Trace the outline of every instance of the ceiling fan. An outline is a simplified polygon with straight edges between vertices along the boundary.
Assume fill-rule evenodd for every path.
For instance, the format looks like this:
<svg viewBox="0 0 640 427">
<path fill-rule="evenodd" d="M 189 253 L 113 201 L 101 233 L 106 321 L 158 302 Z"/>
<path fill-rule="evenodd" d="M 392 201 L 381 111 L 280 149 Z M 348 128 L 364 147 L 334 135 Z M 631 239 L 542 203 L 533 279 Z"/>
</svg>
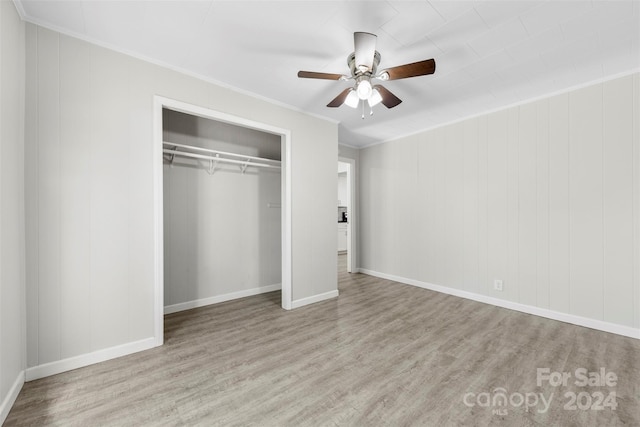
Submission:
<svg viewBox="0 0 640 427">
<path fill-rule="evenodd" d="M 343 91 L 326 106 L 329 107 L 338 107 L 344 104 L 356 109 L 362 100 L 363 112 L 365 100 L 369 105 L 373 114 L 373 106 L 381 103 L 388 108 L 393 108 L 402 102 L 400 99 L 382 85 L 370 83 L 372 79 L 377 79 L 382 81 L 395 80 L 431 74 L 435 73 L 435 59 L 430 59 L 385 69 L 378 73 L 378 66 L 382 56 L 376 49 L 377 36 L 373 34 L 364 32 L 354 32 L 354 51 L 346 59 L 351 72 L 351 76 L 339 74 L 305 71 L 298 71 L 298 78 L 309 78 L 348 81 L 346 80 L 355 80 L 355 85 Z"/>
</svg>

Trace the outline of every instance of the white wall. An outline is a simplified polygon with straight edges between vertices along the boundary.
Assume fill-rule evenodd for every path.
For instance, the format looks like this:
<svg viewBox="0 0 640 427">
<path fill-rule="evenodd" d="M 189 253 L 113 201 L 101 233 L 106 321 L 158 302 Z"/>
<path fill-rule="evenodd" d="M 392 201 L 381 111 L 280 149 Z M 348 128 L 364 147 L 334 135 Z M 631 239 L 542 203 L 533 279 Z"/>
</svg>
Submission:
<svg viewBox="0 0 640 427">
<path fill-rule="evenodd" d="M 335 205 L 337 142 L 337 125 L 42 28 L 27 23 L 27 129 L 31 129 L 26 139 L 28 161 L 26 165 L 27 208 L 28 366 L 33 368 L 53 361 L 52 369 L 27 371 L 28 378 L 48 374 L 60 369 L 70 369 L 76 361 L 95 361 L 113 354 L 103 350 L 116 347 L 121 352 L 144 347 L 153 335 L 154 303 L 153 96 L 158 95 L 291 130 L 292 203 L 293 301 L 337 291 L 336 267 Z M 98 351 L 98 357 L 70 359 Z"/>
<path fill-rule="evenodd" d="M 208 173 L 209 162 L 176 156 L 173 163 L 164 163 L 164 305 L 171 311 L 189 308 L 236 295 L 244 295 L 248 291 L 272 290 L 281 284 L 281 209 L 273 206 L 281 204 L 281 175 L 279 170 L 249 167 L 242 173 L 238 165 L 219 163 L 212 175 Z M 281 159 L 281 140 L 280 136 L 172 111 L 164 110 L 163 119 L 165 141 L 277 160 Z"/>
<path fill-rule="evenodd" d="M 441 128 L 360 150 L 360 267 L 375 273 L 382 273 L 418 283 L 439 285 L 455 291 L 462 291 L 633 329 L 631 335 L 640 337 L 640 256 L 640 208 L 639 75 L 635 74 L 457 123 Z M 504 292 L 493 290 L 493 279 L 504 279 Z"/>
<path fill-rule="evenodd" d="M 25 29 L 11 1 L 0 1 L 0 424 L 3 422 L 23 383 L 25 362 L 25 284 L 24 269 L 25 257 L 24 234 L 24 115 Z"/>
</svg>

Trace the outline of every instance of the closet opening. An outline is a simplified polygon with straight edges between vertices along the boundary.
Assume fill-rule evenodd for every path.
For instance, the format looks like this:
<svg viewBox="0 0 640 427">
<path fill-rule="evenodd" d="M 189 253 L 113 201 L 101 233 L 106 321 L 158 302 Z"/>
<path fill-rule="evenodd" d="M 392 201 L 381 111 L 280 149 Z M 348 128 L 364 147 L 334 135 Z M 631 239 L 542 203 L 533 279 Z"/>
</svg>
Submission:
<svg viewBox="0 0 640 427">
<path fill-rule="evenodd" d="M 291 261 L 290 156 L 289 131 L 218 112 L 158 97 L 156 101 L 156 181 L 160 184 L 156 191 L 156 281 L 155 298 L 156 344 L 161 346 L 164 333 L 164 315 L 248 296 L 281 290 L 281 307 L 291 309 Z"/>
</svg>

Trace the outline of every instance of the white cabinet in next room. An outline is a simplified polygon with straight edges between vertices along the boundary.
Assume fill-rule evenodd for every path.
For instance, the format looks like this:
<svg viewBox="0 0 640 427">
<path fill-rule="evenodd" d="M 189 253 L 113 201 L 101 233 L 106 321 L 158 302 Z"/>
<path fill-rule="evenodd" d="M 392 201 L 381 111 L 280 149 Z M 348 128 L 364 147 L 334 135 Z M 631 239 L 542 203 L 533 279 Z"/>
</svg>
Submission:
<svg viewBox="0 0 640 427">
<path fill-rule="evenodd" d="M 347 223 L 338 223 L 338 251 L 346 251 L 347 249 Z"/>
</svg>

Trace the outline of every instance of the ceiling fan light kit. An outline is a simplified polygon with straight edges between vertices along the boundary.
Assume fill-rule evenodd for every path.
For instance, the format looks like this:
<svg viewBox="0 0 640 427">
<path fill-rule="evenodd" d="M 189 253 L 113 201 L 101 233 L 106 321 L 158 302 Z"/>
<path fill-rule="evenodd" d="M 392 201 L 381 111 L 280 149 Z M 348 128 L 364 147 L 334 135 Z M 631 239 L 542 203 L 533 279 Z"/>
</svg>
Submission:
<svg viewBox="0 0 640 427">
<path fill-rule="evenodd" d="M 359 99 L 364 100 L 368 100 L 372 93 L 372 87 L 368 77 L 362 76 L 358 78 L 356 89 Z"/>
<path fill-rule="evenodd" d="M 339 74 L 304 71 L 298 71 L 298 78 L 308 78 L 344 81 L 349 80 L 355 80 L 354 87 L 346 89 L 330 102 L 326 107 L 335 108 L 345 104 L 352 108 L 357 108 L 362 100 L 362 107 L 364 112 L 364 103 L 367 102 L 373 115 L 373 107 L 380 103 L 389 108 L 393 108 L 402 102 L 398 97 L 380 84 L 372 85 L 371 79 L 377 79 L 383 81 L 395 80 L 431 74 L 435 73 L 435 59 L 430 59 L 385 69 L 378 75 L 377 71 L 381 58 L 380 52 L 375 51 L 377 36 L 373 34 L 364 32 L 354 32 L 354 44 L 355 50 L 346 59 L 351 73 L 351 77 Z"/>
<path fill-rule="evenodd" d="M 372 107 L 378 104 L 382 101 L 382 97 L 379 91 L 376 87 L 374 87 L 371 94 L 368 99 L 368 104 Z"/>
<path fill-rule="evenodd" d="M 354 109 L 358 107 L 360 99 L 357 94 L 355 89 L 351 88 L 346 98 L 344 103 L 348 106 Z"/>
</svg>

